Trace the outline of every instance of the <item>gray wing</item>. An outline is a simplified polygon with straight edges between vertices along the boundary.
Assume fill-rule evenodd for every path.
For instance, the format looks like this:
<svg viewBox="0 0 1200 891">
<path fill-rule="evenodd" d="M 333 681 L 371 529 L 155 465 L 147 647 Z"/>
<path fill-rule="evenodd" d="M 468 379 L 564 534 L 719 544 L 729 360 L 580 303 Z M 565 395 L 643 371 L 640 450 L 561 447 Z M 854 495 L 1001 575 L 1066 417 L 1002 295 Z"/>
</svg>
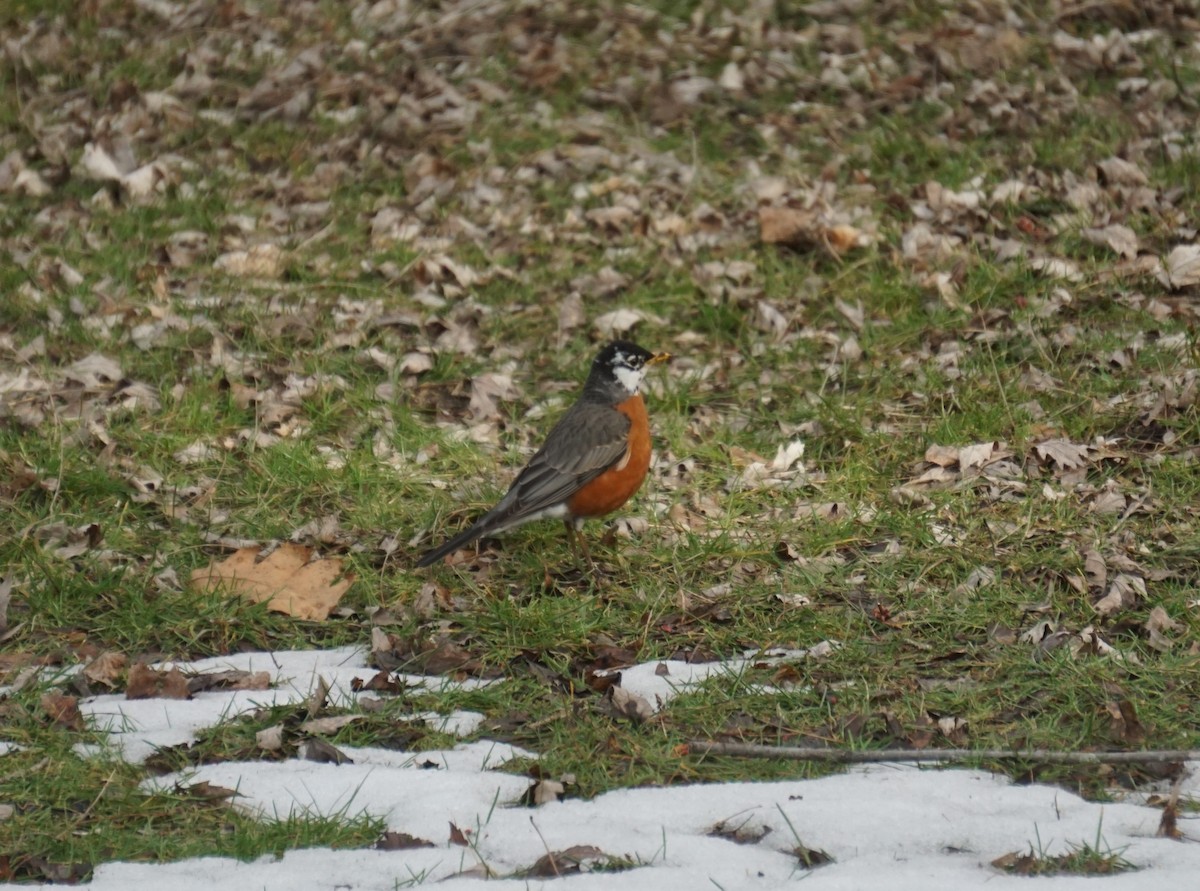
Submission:
<svg viewBox="0 0 1200 891">
<path fill-rule="evenodd" d="M 449 553 L 482 536 L 515 526 L 547 509 L 562 503 L 581 488 L 624 457 L 628 447 L 629 418 L 615 409 L 594 403 L 576 403 L 553 428 L 541 450 L 533 457 L 498 504 L 469 528 L 421 557 L 415 565 L 422 567 L 431 565 Z"/>
<path fill-rule="evenodd" d="M 517 524 L 522 520 L 561 503 L 624 457 L 628 447 L 629 418 L 615 409 L 595 404 L 582 403 L 574 406 L 552 429 L 545 443 L 514 482 L 508 493 L 479 523 L 488 524 L 493 530 Z"/>
</svg>

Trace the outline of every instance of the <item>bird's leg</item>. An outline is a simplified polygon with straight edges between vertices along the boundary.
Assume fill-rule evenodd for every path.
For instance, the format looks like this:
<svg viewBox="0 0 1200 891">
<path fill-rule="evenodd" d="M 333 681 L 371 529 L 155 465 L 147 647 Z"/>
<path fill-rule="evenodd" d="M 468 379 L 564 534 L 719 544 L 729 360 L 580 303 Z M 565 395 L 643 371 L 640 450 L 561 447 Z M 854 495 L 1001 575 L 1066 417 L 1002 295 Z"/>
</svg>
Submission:
<svg viewBox="0 0 1200 891">
<path fill-rule="evenodd" d="M 598 570 L 593 560 L 585 537 L 584 537 L 580 528 L 575 525 L 575 521 L 569 518 L 564 520 L 564 523 L 572 551 L 581 552 L 586 560 L 589 567 L 593 575 L 598 575 Z"/>
</svg>

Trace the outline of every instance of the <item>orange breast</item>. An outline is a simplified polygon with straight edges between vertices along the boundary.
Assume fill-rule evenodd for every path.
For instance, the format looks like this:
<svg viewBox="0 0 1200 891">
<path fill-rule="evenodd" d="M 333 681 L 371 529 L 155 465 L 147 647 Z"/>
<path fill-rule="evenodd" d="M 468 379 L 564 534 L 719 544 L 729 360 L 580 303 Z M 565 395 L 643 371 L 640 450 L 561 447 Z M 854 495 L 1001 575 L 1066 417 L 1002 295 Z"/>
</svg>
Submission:
<svg viewBox="0 0 1200 891">
<path fill-rule="evenodd" d="M 622 460 L 583 487 L 567 501 L 568 510 L 573 517 L 597 517 L 616 511 L 635 493 L 642 483 L 648 471 L 651 451 L 651 442 L 647 412 L 642 397 L 638 393 L 614 407 L 631 420 L 628 449 Z"/>
</svg>

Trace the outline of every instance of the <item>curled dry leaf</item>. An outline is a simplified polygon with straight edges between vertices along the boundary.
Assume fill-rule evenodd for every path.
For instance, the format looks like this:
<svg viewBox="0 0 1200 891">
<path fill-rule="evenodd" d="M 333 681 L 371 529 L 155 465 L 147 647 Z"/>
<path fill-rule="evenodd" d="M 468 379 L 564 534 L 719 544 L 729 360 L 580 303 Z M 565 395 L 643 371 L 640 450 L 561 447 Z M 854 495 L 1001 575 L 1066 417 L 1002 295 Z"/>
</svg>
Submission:
<svg viewBox="0 0 1200 891">
<path fill-rule="evenodd" d="M 1113 740 L 1119 744 L 1133 746 L 1139 745 L 1145 740 L 1146 732 L 1137 715 L 1133 702 L 1123 697 L 1118 700 L 1111 700 L 1105 704 L 1105 708 L 1111 720 L 1109 732 Z"/>
<path fill-rule="evenodd" d="M 1178 290 L 1194 286 L 1200 283 L 1200 245 L 1196 244 L 1178 245 L 1170 251 L 1164 262 L 1166 282 L 1171 289 Z"/>
<path fill-rule="evenodd" d="M 1133 607 L 1140 599 L 1145 597 L 1147 592 L 1145 580 L 1141 577 L 1127 573 L 1120 573 L 1113 580 L 1107 594 L 1093 606 L 1101 616 L 1108 616 Z"/>
<path fill-rule="evenodd" d="M 1081 231 L 1082 238 L 1092 243 L 1107 247 L 1115 253 L 1124 258 L 1131 259 L 1137 256 L 1139 245 L 1136 233 L 1127 226 L 1119 224 L 1111 224 L 1102 228 L 1086 228 Z"/>
<path fill-rule="evenodd" d="M 610 687 L 606 699 L 612 714 L 617 717 L 625 717 L 638 724 L 643 723 L 653 716 L 654 710 L 648 701 L 643 697 L 620 686 L 615 685 Z"/>
<path fill-rule="evenodd" d="M 501 416 L 497 402 L 502 401 L 513 401 L 521 398 L 521 390 L 514 384 L 512 375 L 487 372 L 472 378 L 469 407 L 474 421 L 478 422 L 498 420 Z"/>
<path fill-rule="evenodd" d="M 236 277 L 260 279 L 277 279 L 282 275 L 284 264 L 284 252 L 279 246 L 272 244 L 258 244 L 246 250 L 232 251 L 221 255 L 214 262 L 214 268 Z"/>
<path fill-rule="evenodd" d="M 598 316 L 593 323 L 595 330 L 603 337 L 609 338 L 623 336 L 632 331 L 636 325 L 647 319 L 648 315 L 638 310 L 621 308 Z"/>
<path fill-rule="evenodd" d="M 383 834 L 373 846 L 374 849 L 388 851 L 435 847 L 433 842 L 401 832 L 389 831 Z"/>
<path fill-rule="evenodd" d="M 560 877 L 585 871 L 593 864 L 600 864 L 608 860 L 607 855 L 599 848 L 588 845 L 577 845 L 564 850 L 548 852 L 537 861 L 525 872 L 525 876 L 543 878 Z"/>
<path fill-rule="evenodd" d="M 123 377 L 122 368 L 117 362 L 99 353 L 93 353 L 65 368 L 65 377 L 82 385 L 86 390 L 97 390 L 106 388 L 119 382 Z"/>
<path fill-rule="evenodd" d="M 261 750 L 269 752 L 273 752 L 280 751 L 284 745 L 284 733 L 285 729 L 283 724 L 276 724 L 257 732 L 255 736 L 255 742 L 257 747 Z"/>
<path fill-rule="evenodd" d="M 1151 611 L 1145 626 L 1149 638 L 1148 643 L 1154 649 L 1160 652 L 1166 652 L 1173 648 L 1175 642 L 1169 638 L 1168 634 L 1179 634 L 1187 629 L 1183 624 L 1172 619 L 1163 607 L 1157 605 Z"/>
<path fill-rule="evenodd" d="M 413 351 L 403 354 L 398 363 L 398 370 L 403 374 L 419 375 L 432 370 L 435 364 L 434 357 L 427 351 Z"/>
<path fill-rule="evenodd" d="M 1149 181 L 1147 176 L 1135 163 L 1116 157 L 1111 157 L 1100 162 L 1096 165 L 1101 175 L 1108 184 L 1114 185 L 1145 186 Z"/>
<path fill-rule="evenodd" d="M 41 697 L 39 704 L 43 713 L 57 726 L 76 731 L 84 729 L 84 721 L 78 706 L 78 697 L 61 694 L 46 694 Z"/>
<path fill-rule="evenodd" d="M 160 670 L 151 669 L 145 664 L 140 662 L 133 665 L 129 672 L 126 691 L 126 699 L 164 698 L 185 700 L 192 698 L 187 679 L 178 669 Z"/>
<path fill-rule="evenodd" d="M 115 688 L 118 684 L 121 675 L 124 671 L 128 660 L 125 654 L 110 650 L 103 652 L 85 667 L 83 671 L 84 676 L 91 682 L 101 684 L 110 688 Z"/>
<path fill-rule="evenodd" d="M 1103 557 L 1096 549 L 1092 548 L 1084 552 L 1084 571 L 1090 588 L 1094 590 L 1103 590 L 1107 582 L 1107 567 Z"/>
</svg>

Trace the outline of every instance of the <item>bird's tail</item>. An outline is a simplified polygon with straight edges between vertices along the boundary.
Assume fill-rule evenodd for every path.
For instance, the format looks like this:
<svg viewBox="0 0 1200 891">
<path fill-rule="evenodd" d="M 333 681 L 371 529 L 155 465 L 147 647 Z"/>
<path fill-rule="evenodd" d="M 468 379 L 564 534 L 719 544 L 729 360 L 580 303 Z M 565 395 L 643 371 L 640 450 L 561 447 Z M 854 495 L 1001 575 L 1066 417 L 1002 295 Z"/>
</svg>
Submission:
<svg viewBox="0 0 1200 891">
<path fill-rule="evenodd" d="M 420 568 L 428 567 L 441 560 L 446 556 L 459 548 L 476 540 L 491 531 L 491 524 L 486 521 L 490 518 L 486 516 L 479 521 L 441 545 L 427 552 L 417 561 L 416 566 Z"/>
</svg>

